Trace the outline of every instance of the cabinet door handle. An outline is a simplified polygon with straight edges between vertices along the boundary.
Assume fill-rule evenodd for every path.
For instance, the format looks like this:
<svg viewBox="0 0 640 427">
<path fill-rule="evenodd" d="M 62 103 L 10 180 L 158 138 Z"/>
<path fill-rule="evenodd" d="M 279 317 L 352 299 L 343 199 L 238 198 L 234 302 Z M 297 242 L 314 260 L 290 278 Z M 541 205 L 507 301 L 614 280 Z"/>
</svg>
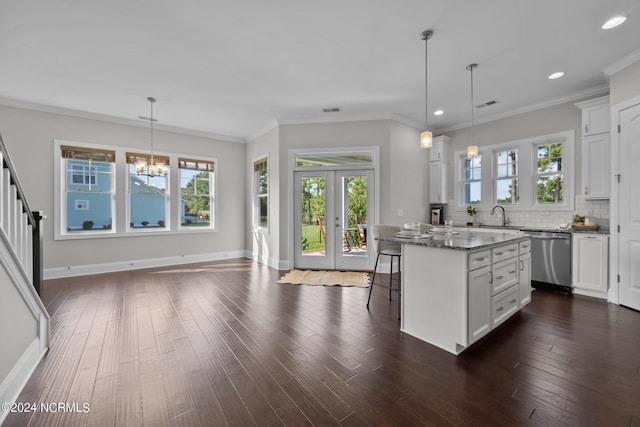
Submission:
<svg viewBox="0 0 640 427">
<path fill-rule="evenodd" d="M 589 125 L 585 124 L 585 134 L 588 133 L 588 126 Z"/>
<path fill-rule="evenodd" d="M 524 261 L 522 260 L 520 260 L 520 270 L 523 271 L 524 269 Z"/>
<path fill-rule="evenodd" d="M 478 257 L 480 258 L 475 258 L 474 261 L 484 261 L 485 259 L 485 257 Z"/>
<path fill-rule="evenodd" d="M 510 304 L 514 304 L 517 300 L 516 299 L 512 299 L 511 301 L 510 299 Z"/>
<path fill-rule="evenodd" d="M 503 255 L 503 252 L 496 252 L 495 254 L 499 256 L 499 255 Z"/>
<path fill-rule="evenodd" d="M 499 280 L 503 278 L 502 274 L 501 276 L 496 276 L 496 280 Z"/>
<path fill-rule="evenodd" d="M 513 248 L 508 250 L 510 251 L 508 252 L 514 252 L 517 250 Z"/>
<path fill-rule="evenodd" d="M 597 237 L 593 236 L 583 236 L 583 238 L 588 239 L 597 239 Z"/>
<path fill-rule="evenodd" d="M 529 246 L 528 244 L 526 245 L 522 245 L 522 248 L 526 249 L 530 247 Z"/>
<path fill-rule="evenodd" d="M 588 193 L 588 187 L 585 187 L 585 195 L 588 195 L 589 191 Z"/>
<path fill-rule="evenodd" d="M 503 306 L 501 306 L 497 308 L 496 311 L 499 312 L 503 311 L 504 307 L 503 309 Z"/>
<path fill-rule="evenodd" d="M 494 272 L 489 271 L 490 277 L 489 283 L 492 284 L 494 280 L 493 273 Z"/>
<path fill-rule="evenodd" d="M 513 274 L 516 273 L 516 270 L 511 270 L 513 271 L 509 271 L 509 274 Z"/>
</svg>

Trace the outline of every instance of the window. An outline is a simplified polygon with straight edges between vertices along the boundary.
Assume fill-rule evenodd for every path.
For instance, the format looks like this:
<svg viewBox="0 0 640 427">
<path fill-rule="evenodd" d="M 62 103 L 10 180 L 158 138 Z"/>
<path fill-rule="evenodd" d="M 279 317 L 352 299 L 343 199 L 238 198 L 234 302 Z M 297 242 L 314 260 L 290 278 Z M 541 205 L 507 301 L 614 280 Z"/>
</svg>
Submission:
<svg viewBox="0 0 640 427">
<path fill-rule="evenodd" d="M 255 193 L 254 206 L 254 228 L 260 230 L 260 229 L 264 230 L 268 229 L 268 213 L 269 209 L 268 204 L 268 163 L 267 158 L 263 158 L 254 162 L 254 189 Z"/>
<path fill-rule="evenodd" d="M 495 183 L 496 199 L 497 204 L 508 205 L 512 205 L 517 204 L 519 200 L 518 177 L 518 163 L 519 161 L 517 149 L 509 149 L 511 150 L 498 151 L 496 158 L 496 166 L 497 166 Z"/>
<path fill-rule="evenodd" d="M 202 227 L 211 228 L 214 226 L 214 218 L 213 214 L 214 200 L 214 162 L 205 160 L 197 160 L 182 158 L 178 158 L 178 164 L 180 171 L 180 225 L 184 228 Z"/>
<path fill-rule="evenodd" d="M 129 204 L 128 215 L 129 229 L 137 229 L 164 230 L 167 224 L 167 216 L 169 200 L 168 187 L 168 175 L 164 176 L 157 175 L 151 176 L 136 173 L 136 165 L 140 162 L 144 162 L 148 165 L 151 161 L 150 155 L 144 154 L 127 152 L 126 155 L 128 170 L 129 194 Z M 154 155 L 154 163 L 163 163 L 169 166 L 169 158 L 165 156 L 160 156 Z"/>
<path fill-rule="evenodd" d="M 64 171 L 64 190 L 63 213 L 62 217 L 63 225 L 62 229 L 69 233 L 96 232 L 110 231 L 113 227 L 112 217 L 115 210 L 114 195 L 114 169 L 115 151 L 93 149 L 61 145 L 60 157 Z"/>
<path fill-rule="evenodd" d="M 456 208 L 462 210 L 471 205 L 482 211 L 488 211 L 498 204 L 508 210 L 517 211 L 574 211 L 574 183 L 575 159 L 574 145 L 575 135 L 574 131 L 565 131 L 552 134 L 537 136 L 525 139 L 490 145 L 480 147 L 479 156 L 473 159 L 467 157 L 466 150 L 455 152 L 456 161 L 454 165 L 456 169 L 454 174 L 457 205 Z"/>
<path fill-rule="evenodd" d="M 461 193 L 463 195 L 464 205 L 480 205 L 482 201 L 482 182 L 481 177 L 482 161 L 481 163 L 482 155 L 471 158 L 461 158 L 462 166 Z"/>
<path fill-rule="evenodd" d="M 537 164 L 536 171 L 536 202 L 539 204 L 558 204 L 563 202 L 563 145 L 560 141 L 555 143 L 536 145 Z"/>
</svg>

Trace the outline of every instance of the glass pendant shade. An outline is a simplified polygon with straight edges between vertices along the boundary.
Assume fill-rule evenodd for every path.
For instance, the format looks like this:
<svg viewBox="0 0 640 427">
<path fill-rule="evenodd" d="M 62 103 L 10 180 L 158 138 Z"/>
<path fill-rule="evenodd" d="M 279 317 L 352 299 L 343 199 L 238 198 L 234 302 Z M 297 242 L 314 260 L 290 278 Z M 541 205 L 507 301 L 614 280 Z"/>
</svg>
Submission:
<svg viewBox="0 0 640 427">
<path fill-rule="evenodd" d="M 426 130 L 422 132 L 421 137 L 420 144 L 421 148 L 431 148 L 433 144 L 433 135 L 431 131 Z"/>
<path fill-rule="evenodd" d="M 474 145 L 471 145 L 467 147 L 467 157 L 472 158 L 477 156 L 478 154 L 478 146 Z"/>
</svg>

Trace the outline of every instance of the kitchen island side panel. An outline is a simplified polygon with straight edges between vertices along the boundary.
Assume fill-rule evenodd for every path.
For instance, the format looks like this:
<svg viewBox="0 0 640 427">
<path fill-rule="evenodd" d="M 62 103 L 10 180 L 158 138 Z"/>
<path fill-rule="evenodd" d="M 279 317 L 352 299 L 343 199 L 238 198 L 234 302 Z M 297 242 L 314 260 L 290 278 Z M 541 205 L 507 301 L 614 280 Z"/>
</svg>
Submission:
<svg viewBox="0 0 640 427">
<path fill-rule="evenodd" d="M 458 355 L 467 346 L 467 324 L 468 320 L 467 295 L 467 251 L 462 251 L 436 248 L 407 244 L 403 244 L 402 249 L 403 270 L 402 275 L 402 304 L 401 327 L 402 331 Z"/>
</svg>

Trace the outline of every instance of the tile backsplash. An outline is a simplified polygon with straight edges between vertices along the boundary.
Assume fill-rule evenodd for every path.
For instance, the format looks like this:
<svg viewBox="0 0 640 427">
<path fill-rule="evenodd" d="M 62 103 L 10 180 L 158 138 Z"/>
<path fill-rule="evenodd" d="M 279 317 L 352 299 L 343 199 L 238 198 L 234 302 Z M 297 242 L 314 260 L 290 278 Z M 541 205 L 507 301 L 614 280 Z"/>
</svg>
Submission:
<svg viewBox="0 0 640 427">
<path fill-rule="evenodd" d="M 609 200 L 586 200 L 581 196 L 576 196 L 575 199 L 574 211 L 506 211 L 507 224 L 520 226 L 540 228 L 552 228 L 557 226 L 562 223 L 571 222 L 574 215 L 578 214 L 592 217 L 596 223 L 603 227 L 609 227 Z M 469 219 L 469 217 L 464 210 L 445 209 L 445 215 L 447 219 L 452 219 L 454 224 L 461 225 L 466 224 Z M 497 214 L 492 217 L 488 211 L 482 211 L 477 214 L 477 223 L 485 225 L 500 225 L 501 221 L 501 215 Z M 455 201 L 452 200 L 450 206 L 454 206 Z"/>
</svg>

